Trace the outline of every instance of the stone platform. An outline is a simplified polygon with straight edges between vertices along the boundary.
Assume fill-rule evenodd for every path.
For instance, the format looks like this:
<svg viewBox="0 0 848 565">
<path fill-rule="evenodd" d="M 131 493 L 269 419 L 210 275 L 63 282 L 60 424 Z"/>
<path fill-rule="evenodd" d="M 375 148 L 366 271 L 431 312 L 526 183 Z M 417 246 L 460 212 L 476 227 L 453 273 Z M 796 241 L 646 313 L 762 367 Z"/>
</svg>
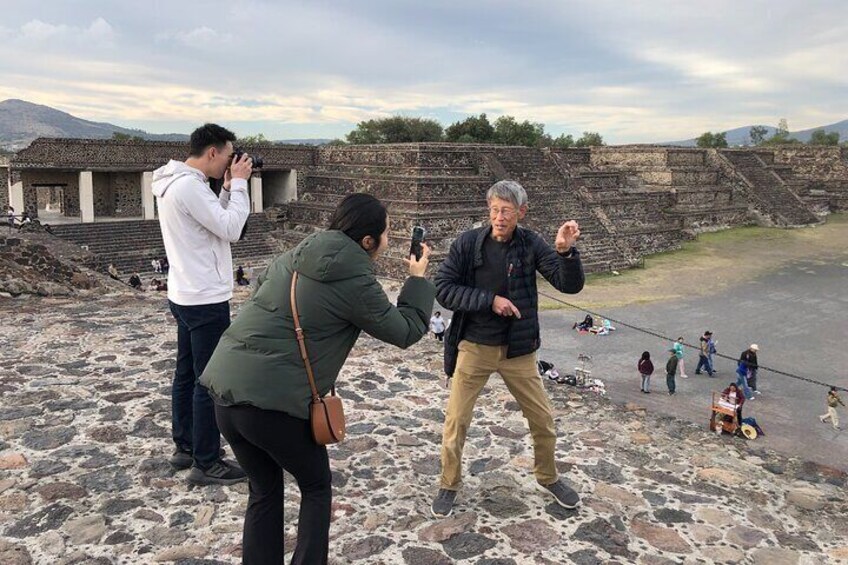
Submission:
<svg viewBox="0 0 848 565">
<path fill-rule="evenodd" d="M 366 338 L 361 339 L 338 382 L 346 403 L 350 436 L 343 444 L 329 448 L 334 484 L 331 562 L 388 564 L 737 563 L 835 563 L 848 561 L 848 497 L 845 473 L 760 451 L 756 443 L 711 435 L 702 426 L 648 413 L 632 405 L 621 407 L 564 385 L 549 385 L 557 417 L 559 467 L 564 478 L 583 493 L 584 507 L 566 512 L 538 493 L 532 475 L 532 453 L 524 419 L 500 379 L 494 376 L 480 398 L 465 453 L 466 480 L 454 517 L 435 521 L 427 510 L 437 486 L 440 434 L 447 392 L 441 384 L 441 349 L 429 337 L 405 352 Z M 167 562 L 209 564 L 240 562 L 241 523 L 247 499 L 247 486 L 193 488 L 168 467 L 170 395 L 176 332 L 163 297 L 103 291 L 85 297 L 4 299 L 0 378 L 0 561 L 5 564 L 140 563 Z M 299 497 L 294 482 L 286 486 L 287 519 L 286 538 L 291 548 Z"/>
</svg>

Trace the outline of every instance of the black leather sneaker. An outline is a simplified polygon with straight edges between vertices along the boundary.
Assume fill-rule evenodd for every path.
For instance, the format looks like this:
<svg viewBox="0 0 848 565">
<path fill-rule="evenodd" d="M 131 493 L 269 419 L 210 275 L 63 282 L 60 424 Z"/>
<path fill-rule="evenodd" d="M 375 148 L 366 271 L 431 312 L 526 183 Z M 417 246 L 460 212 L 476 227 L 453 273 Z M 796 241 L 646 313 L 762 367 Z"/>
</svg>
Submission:
<svg viewBox="0 0 848 565">
<path fill-rule="evenodd" d="M 202 469 L 196 466 L 193 466 L 186 479 L 190 484 L 202 486 L 215 484 L 226 485 L 232 485 L 247 479 L 245 472 L 236 464 L 222 460 L 218 460 L 206 469 Z"/>
</svg>

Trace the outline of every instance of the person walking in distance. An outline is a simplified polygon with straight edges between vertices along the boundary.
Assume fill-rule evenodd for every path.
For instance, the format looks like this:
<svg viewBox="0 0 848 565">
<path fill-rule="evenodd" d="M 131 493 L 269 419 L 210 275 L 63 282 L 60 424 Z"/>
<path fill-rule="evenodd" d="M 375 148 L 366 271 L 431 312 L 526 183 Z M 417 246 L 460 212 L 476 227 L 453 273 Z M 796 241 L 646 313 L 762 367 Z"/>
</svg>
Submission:
<svg viewBox="0 0 848 565">
<path fill-rule="evenodd" d="M 836 406 L 840 405 L 844 407 L 845 405 L 839 396 L 836 387 L 831 387 L 827 396 L 827 412 L 819 417 L 823 423 L 829 419 L 832 425 L 835 430 L 841 430 L 839 425 L 840 421 Z"/>
<path fill-rule="evenodd" d="M 673 343 L 672 347 L 678 360 L 679 369 L 681 378 L 688 378 L 685 372 L 684 355 L 684 337 L 679 337 L 676 342 Z"/>
<path fill-rule="evenodd" d="M 711 341 L 712 331 L 706 331 L 699 341 L 699 360 L 695 372 L 696 376 L 701 374 L 701 369 L 704 368 L 709 376 L 713 378 L 713 368 L 710 359 L 712 354 L 711 349 L 712 344 Z"/>
<path fill-rule="evenodd" d="M 747 386 L 757 395 L 761 394 L 757 387 L 758 359 L 757 355 L 759 348 L 757 344 L 751 344 L 749 348 L 741 353 L 740 360 L 744 365 L 747 370 Z"/>
<path fill-rule="evenodd" d="M 435 338 L 439 341 L 443 341 L 443 339 L 446 327 L 444 318 L 442 316 L 440 311 L 438 311 L 430 318 L 430 329 L 433 333 Z"/>
</svg>

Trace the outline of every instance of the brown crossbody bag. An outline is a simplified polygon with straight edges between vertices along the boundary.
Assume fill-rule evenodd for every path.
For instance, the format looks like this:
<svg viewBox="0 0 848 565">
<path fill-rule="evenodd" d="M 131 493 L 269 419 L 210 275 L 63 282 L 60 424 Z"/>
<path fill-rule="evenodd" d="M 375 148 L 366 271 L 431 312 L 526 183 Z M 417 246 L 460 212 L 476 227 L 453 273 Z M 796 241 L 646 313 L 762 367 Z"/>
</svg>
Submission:
<svg viewBox="0 0 848 565">
<path fill-rule="evenodd" d="M 298 272 L 294 271 L 292 276 L 291 293 L 291 307 L 294 321 L 295 331 L 300 351 L 306 370 L 312 394 L 312 399 L 310 405 L 310 420 L 313 438 L 318 445 L 326 445 L 340 442 L 345 438 L 346 426 L 342 402 L 340 397 L 336 396 L 334 385 L 331 389 L 331 394 L 322 398 L 319 394 L 314 378 L 312 367 L 308 357 L 305 340 L 298 313 L 296 298 L 296 286 L 298 278 Z"/>
</svg>

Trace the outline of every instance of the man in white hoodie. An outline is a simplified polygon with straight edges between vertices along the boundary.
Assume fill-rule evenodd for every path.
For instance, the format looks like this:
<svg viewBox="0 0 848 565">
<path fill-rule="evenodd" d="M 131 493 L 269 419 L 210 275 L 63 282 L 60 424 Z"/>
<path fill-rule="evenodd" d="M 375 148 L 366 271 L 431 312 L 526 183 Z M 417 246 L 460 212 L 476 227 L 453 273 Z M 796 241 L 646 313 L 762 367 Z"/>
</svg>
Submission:
<svg viewBox="0 0 848 565">
<path fill-rule="evenodd" d="M 239 466 L 221 459 L 220 436 L 214 413 L 214 404 L 207 390 L 198 381 L 221 336 L 230 324 L 229 302 L 233 287 L 230 243 L 238 241 L 249 214 L 247 183 L 252 171 L 252 161 L 246 154 L 233 161 L 235 135 L 221 126 L 207 123 L 193 132 L 190 139 L 190 157 L 184 162 L 173 160 L 153 173 L 153 192 L 157 199 L 160 224 L 170 269 L 168 273 L 168 297 L 171 311 L 177 323 L 178 337 L 176 368 L 172 392 L 172 437 L 177 447 L 169 463 L 179 470 L 191 468 L 187 481 L 193 484 L 232 484 L 246 479 L 246 475 Z M 209 178 L 225 180 L 220 195 L 216 196 L 208 183 Z"/>
</svg>

